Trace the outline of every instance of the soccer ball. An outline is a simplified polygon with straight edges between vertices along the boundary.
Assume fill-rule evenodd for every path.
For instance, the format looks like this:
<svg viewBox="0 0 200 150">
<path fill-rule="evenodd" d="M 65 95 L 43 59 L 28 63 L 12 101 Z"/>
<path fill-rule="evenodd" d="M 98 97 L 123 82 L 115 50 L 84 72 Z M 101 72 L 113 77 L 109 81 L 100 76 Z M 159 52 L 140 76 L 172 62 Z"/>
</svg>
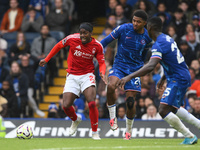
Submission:
<svg viewBox="0 0 200 150">
<path fill-rule="evenodd" d="M 17 137 L 20 139 L 31 139 L 33 137 L 33 133 L 32 129 L 29 125 L 23 124 L 19 126 L 16 131 Z"/>
</svg>

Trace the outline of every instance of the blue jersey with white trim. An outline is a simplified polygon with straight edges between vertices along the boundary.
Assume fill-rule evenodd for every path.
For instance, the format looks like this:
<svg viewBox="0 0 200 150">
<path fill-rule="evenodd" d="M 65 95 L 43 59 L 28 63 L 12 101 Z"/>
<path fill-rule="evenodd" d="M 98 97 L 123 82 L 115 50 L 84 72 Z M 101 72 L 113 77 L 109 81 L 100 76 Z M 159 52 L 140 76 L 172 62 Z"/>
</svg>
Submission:
<svg viewBox="0 0 200 150">
<path fill-rule="evenodd" d="M 184 58 L 177 46 L 176 42 L 169 36 L 165 34 L 161 33 L 157 38 L 156 42 L 153 44 L 152 49 L 152 54 L 151 58 L 158 58 L 162 60 L 160 62 L 164 69 L 165 75 L 167 79 L 171 79 L 183 84 L 187 83 L 191 83 L 191 79 L 189 71 L 187 66 L 184 60 Z"/>
<path fill-rule="evenodd" d="M 151 44 L 152 40 L 148 35 L 148 33 L 146 29 L 144 29 L 144 33 L 142 34 L 140 34 L 135 31 L 134 32 L 133 23 L 124 24 L 120 26 L 119 26 L 112 31 L 110 35 L 113 39 L 118 39 L 118 49 L 115 58 L 114 62 L 113 67 L 119 68 L 125 72 L 129 73 L 139 69 L 140 68 L 144 65 L 144 60 L 146 56 L 148 49 L 153 45 Z M 106 46 L 104 41 L 102 41 L 104 47 L 105 46 Z M 106 41 L 109 37 L 109 36 L 105 38 Z"/>
</svg>

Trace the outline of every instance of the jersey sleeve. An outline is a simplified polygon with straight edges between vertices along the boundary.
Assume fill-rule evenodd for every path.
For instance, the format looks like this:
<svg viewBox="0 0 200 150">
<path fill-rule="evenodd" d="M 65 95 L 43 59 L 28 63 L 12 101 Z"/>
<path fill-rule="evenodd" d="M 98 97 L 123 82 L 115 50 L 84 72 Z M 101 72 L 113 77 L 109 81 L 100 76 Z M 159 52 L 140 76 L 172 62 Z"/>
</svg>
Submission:
<svg viewBox="0 0 200 150">
<path fill-rule="evenodd" d="M 113 39 L 118 39 L 120 36 L 123 30 L 123 27 L 125 26 L 121 25 L 117 27 L 109 34 L 111 35 Z"/>
<path fill-rule="evenodd" d="M 119 26 L 113 30 L 110 34 L 101 41 L 101 45 L 102 44 L 104 48 L 110 43 L 114 40 L 118 38 L 119 38 L 120 35 L 122 31 L 121 32 L 122 28 L 123 27 Z"/>
<path fill-rule="evenodd" d="M 103 47 L 100 43 L 99 45 L 95 56 L 96 57 L 99 64 L 99 72 L 100 72 L 105 75 L 106 69 L 105 59 L 104 56 L 103 51 Z"/>
<path fill-rule="evenodd" d="M 162 59 L 162 55 L 163 53 L 161 48 L 158 47 L 160 46 L 156 46 L 155 43 L 152 47 L 151 53 L 152 52 L 151 58 L 157 58 Z"/>
<path fill-rule="evenodd" d="M 114 40 L 110 34 L 106 37 L 100 42 L 104 48 L 110 43 Z M 105 51 L 104 52 L 105 54 Z"/>
<path fill-rule="evenodd" d="M 70 39 L 70 35 L 66 37 L 60 41 L 52 48 L 50 52 L 45 59 L 46 63 L 47 62 L 55 55 L 63 48 L 69 46 Z"/>
</svg>

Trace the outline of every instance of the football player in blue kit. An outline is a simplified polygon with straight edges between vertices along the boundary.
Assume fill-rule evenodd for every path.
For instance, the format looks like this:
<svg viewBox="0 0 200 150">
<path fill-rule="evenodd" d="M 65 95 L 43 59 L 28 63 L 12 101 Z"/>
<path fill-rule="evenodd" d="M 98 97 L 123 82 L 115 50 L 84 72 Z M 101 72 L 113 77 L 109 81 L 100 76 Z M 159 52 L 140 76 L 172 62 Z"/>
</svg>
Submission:
<svg viewBox="0 0 200 150">
<path fill-rule="evenodd" d="M 143 76 L 153 70 L 159 62 L 160 62 L 164 69 L 165 77 L 164 75 L 158 84 L 158 88 L 162 88 L 166 77 L 167 82 L 167 86 L 164 92 L 160 101 L 159 112 L 163 119 L 171 126 L 179 132 L 183 134 L 185 138 L 181 144 L 193 144 L 197 143 L 197 137 L 187 128 L 185 126 L 178 117 L 182 118 L 178 112 L 179 108 L 183 103 L 184 96 L 188 87 L 191 85 L 191 79 L 189 71 L 187 66 L 182 55 L 179 50 L 175 41 L 171 37 L 167 35 L 162 33 L 162 20 L 158 17 L 153 17 L 148 21 L 147 28 L 149 35 L 155 42 L 152 47 L 152 55 L 148 63 L 141 68 L 137 71 L 125 77 L 118 81 L 117 86 L 122 87 L 133 78 Z M 186 113 L 185 120 L 188 118 L 189 113 Z"/>
<path fill-rule="evenodd" d="M 116 39 L 118 39 L 118 47 L 117 51 L 112 68 L 109 72 L 107 90 L 107 102 L 110 118 L 110 125 L 112 130 L 116 130 L 118 128 L 116 114 L 116 103 L 115 105 L 116 98 L 115 91 L 117 82 L 122 78 L 134 72 L 139 69 L 144 65 L 144 61 L 148 50 L 152 45 L 152 39 L 148 35 L 148 31 L 143 27 L 146 25 L 148 16 L 146 12 L 142 10 L 138 10 L 133 13 L 132 23 L 123 24 L 117 27 L 112 31 L 110 35 L 109 35 L 101 41 L 104 48 L 111 42 Z M 126 92 L 126 105 L 127 109 L 126 114 L 126 126 L 125 139 L 129 140 L 131 136 L 133 122 L 134 122 L 135 111 L 134 100 L 137 93 L 141 91 L 140 77 L 136 77 L 127 82 L 124 88 Z"/>
</svg>

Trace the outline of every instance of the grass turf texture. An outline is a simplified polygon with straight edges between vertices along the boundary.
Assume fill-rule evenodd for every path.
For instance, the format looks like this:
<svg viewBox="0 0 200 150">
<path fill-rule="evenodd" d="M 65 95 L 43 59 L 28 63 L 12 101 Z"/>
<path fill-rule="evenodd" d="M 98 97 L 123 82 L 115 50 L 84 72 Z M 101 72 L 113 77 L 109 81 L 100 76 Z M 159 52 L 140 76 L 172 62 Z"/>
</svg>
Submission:
<svg viewBox="0 0 200 150">
<path fill-rule="evenodd" d="M 16 138 L 14 139 L 6 139 L 0 138 L 0 150 L 91 150 L 89 149 L 94 150 L 96 149 L 101 150 L 117 150 L 122 149 L 129 150 L 127 149 L 142 150 L 200 150 L 200 144 L 190 145 L 180 145 L 180 143 L 184 140 L 182 139 L 136 139 L 126 140 L 114 138 L 105 138 L 101 140 L 96 141 L 91 139 L 92 138 L 82 138 L 84 139 L 78 138 L 35 138 L 28 140 L 21 140 Z"/>
</svg>

